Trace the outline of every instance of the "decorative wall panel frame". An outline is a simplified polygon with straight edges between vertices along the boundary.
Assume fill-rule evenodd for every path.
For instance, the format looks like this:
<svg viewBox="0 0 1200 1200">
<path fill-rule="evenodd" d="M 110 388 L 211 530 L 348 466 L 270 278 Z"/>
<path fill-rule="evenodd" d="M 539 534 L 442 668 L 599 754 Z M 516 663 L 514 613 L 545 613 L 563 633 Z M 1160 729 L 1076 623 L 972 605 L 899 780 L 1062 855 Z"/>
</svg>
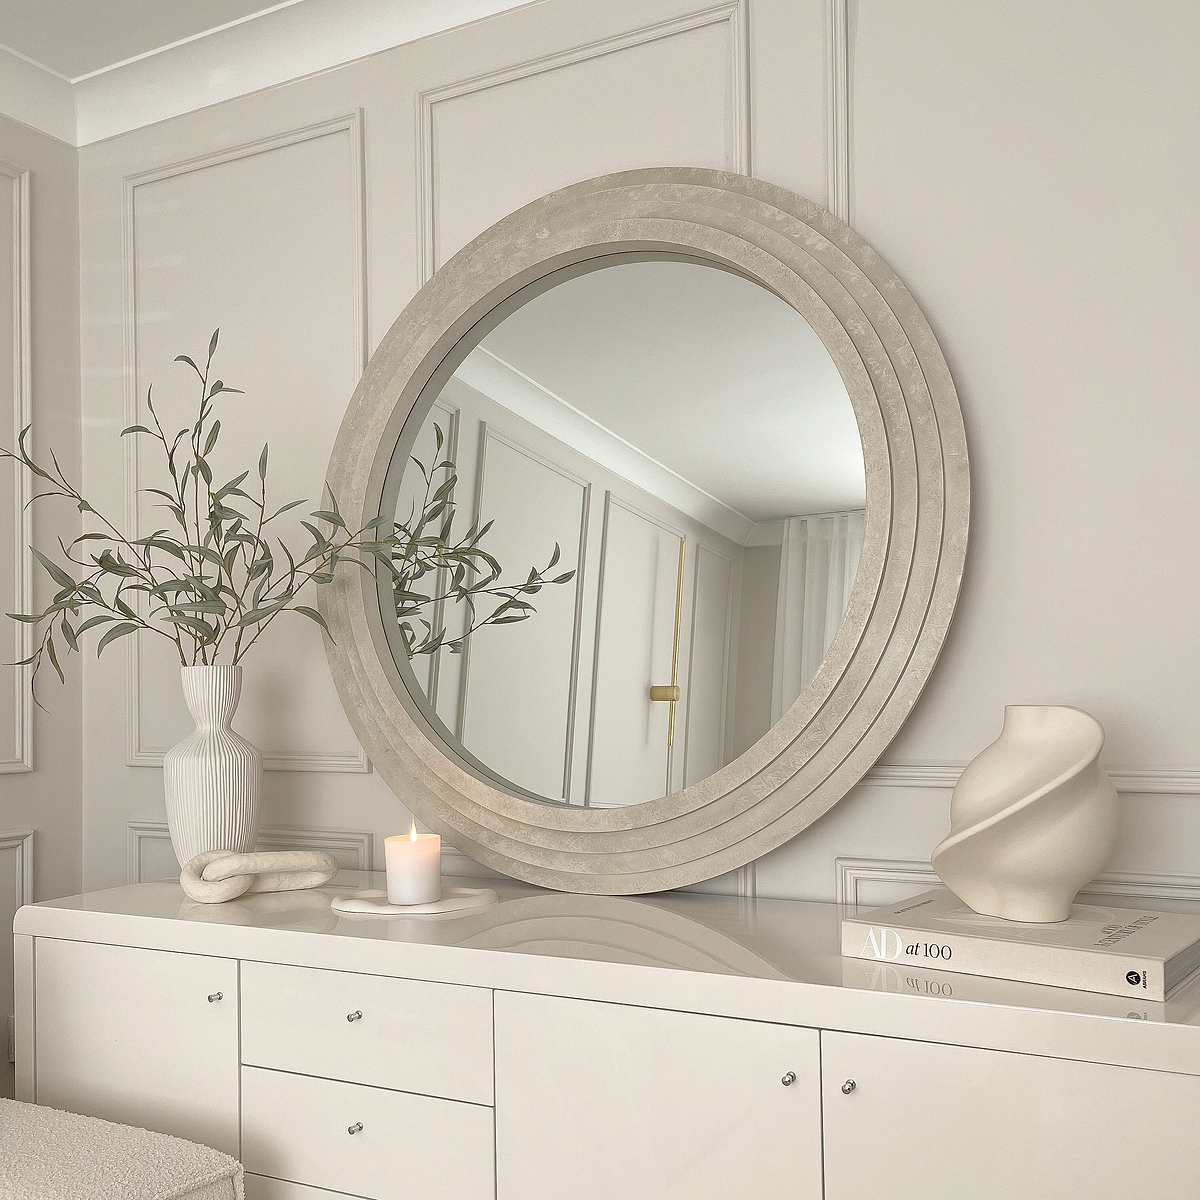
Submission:
<svg viewBox="0 0 1200 1200">
<path fill-rule="evenodd" d="M 332 854 L 344 863 L 344 869 L 367 871 L 373 870 L 374 834 L 369 831 L 297 827 L 267 827 L 260 830 L 255 849 L 260 852 L 272 851 L 321 850 Z M 127 880 L 128 884 L 143 883 L 143 847 L 148 843 L 170 844 L 170 836 L 166 821 L 130 821 L 126 826 Z"/>
<path fill-rule="evenodd" d="M 546 457 L 530 446 L 487 421 L 481 421 L 479 427 L 480 447 L 476 470 L 475 500 L 476 508 L 471 520 L 479 525 L 483 520 L 481 507 L 486 486 L 490 447 L 498 444 L 578 487 L 581 493 L 579 543 L 573 568 L 576 573 L 576 596 L 568 688 L 562 786 L 564 796 L 569 795 L 576 764 L 574 760 L 575 726 L 580 669 L 581 629 L 589 512 L 593 501 L 592 484 L 566 467 Z M 472 643 L 468 641 L 462 652 L 462 671 L 456 732 L 460 738 L 466 734 L 466 704 L 469 691 L 472 659 Z"/>
<path fill-rule="evenodd" d="M 503 219 L 448 261 L 421 290 L 385 336 L 356 390 L 333 451 L 328 480 L 350 522 L 364 524 L 379 513 L 388 461 L 426 384 L 449 376 L 463 352 L 460 342 L 474 326 L 525 287 L 606 256 L 678 254 L 740 273 L 768 288 L 799 311 L 822 338 L 846 384 L 861 430 L 867 478 L 866 532 L 858 576 L 841 626 L 816 677 L 783 718 L 747 752 L 712 776 L 668 797 L 621 809 L 583 810 L 514 797 L 478 779 L 439 741 L 407 691 L 389 651 L 374 582 L 358 569 L 342 570 L 320 600 L 335 640 L 326 644 L 339 695 L 377 770 L 426 824 L 472 858 L 505 874 L 561 890 L 616 894 L 651 892 L 697 882 L 741 867 L 800 833 L 860 781 L 900 728 L 932 671 L 958 600 L 969 525 L 969 468 L 961 412 L 947 365 L 923 314 L 892 270 L 860 237 L 825 209 L 777 187 L 740 175 L 697 168 L 654 168 L 599 177 L 548 195 Z"/>
<path fill-rule="evenodd" d="M 13 314 L 12 345 L 13 366 L 11 419 L 6 422 L 5 441 L 15 448 L 20 431 L 32 423 L 32 301 L 30 222 L 30 173 L 0 160 L 0 181 L 7 181 L 12 196 L 13 224 L 9 233 L 13 266 L 12 297 Z M 30 612 L 33 607 L 32 557 L 27 548 L 32 544 L 32 482 L 29 473 L 14 466 L 8 499 L 12 506 L 3 518 L 10 521 L 16 558 L 12 565 L 13 587 L 10 594 L 2 596 L 4 612 Z M 31 688 L 31 667 L 4 667 L 10 676 L 14 707 L 13 756 L 0 760 L 0 774 L 32 772 L 34 704 Z M 26 622 L 14 623 L 16 658 L 28 658 L 33 651 L 33 627 Z"/>
<path fill-rule="evenodd" d="M 125 177 L 123 181 L 123 329 L 124 426 L 141 423 L 140 399 L 141 389 L 137 374 L 137 320 L 138 316 L 135 199 L 139 187 L 341 133 L 348 134 L 353 205 L 355 260 L 355 344 L 364 366 L 368 358 L 365 190 L 362 110 L 351 113 Z M 138 635 L 125 641 L 126 691 L 126 765 L 132 767 L 161 767 L 167 747 L 145 746 L 141 726 L 141 645 Z M 329 751 L 318 749 L 283 751 L 263 750 L 264 769 L 286 771 L 370 773 L 370 761 L 360 746 L 355 752 Z M 133 538 L 142 536 L 138 494 L 141 485 L 137 438 L 124 438 L 124 517 Z"/>
<path fill-rule="evenodd" d="M 848 906 L 858 906 L 865 902 L 859 889 L 865 884 L 880 884 L 915 895 L 927 890 L 945 886 L 927 861 L 880 858 L 840 858 L 835 859 L 836 903 Z M 1143 872 L 1105 872 L 1087 885 L 1079 895 L 1079 902 L 1093 904 L 1116 898 L 1154 903 L 1181 901 L 1193 902 L 1200 899 L 1200 877 L 1192 875 L 1172 875 Z"/>
<path fill-rule="evenodd" d="M 1135 795 L 1200 795 L 1200 767 L 1161 767 L 1150 765 L 1102 764 L 1118 792 Z M 953 789 L 967 763 L 953 763 L 879 764 L 868 772 L 863 782 L 870 785 L 926 789 Z"/>
<path fill-rule="evenodd" d="M 417 256 L 421 283 L 427 282 L 436 269 L 436 186 L 435 155 L 436 137 L 435 108 L 438 103 L 478 93 L 496 87 L 708 27 L 722 25 L 728 28 L 730 55 L 728 66 L 732 109 L 728 122 L 727 137 L 732 168 L 745 175 L 751 174 L 751 92 L 750 79 L 749 0 L 728 0 L 728 2 L 551 54 L 544 55 L 516 65 L 476 75 L 418 93 L 415 146 L 417 154 Z"/>
<path fill-rule="evenodd" d="M 6 924 L 11 927 L 12 917 L 19 907 L 34 903 L 34 830 L 6 833 L 0 833 L 0 852 L 12 852 L 15 856 L 13 901 L 11 911 L 6 917 Z M 0 912 L 5 907 L 0 904 Z"/>
</svg>

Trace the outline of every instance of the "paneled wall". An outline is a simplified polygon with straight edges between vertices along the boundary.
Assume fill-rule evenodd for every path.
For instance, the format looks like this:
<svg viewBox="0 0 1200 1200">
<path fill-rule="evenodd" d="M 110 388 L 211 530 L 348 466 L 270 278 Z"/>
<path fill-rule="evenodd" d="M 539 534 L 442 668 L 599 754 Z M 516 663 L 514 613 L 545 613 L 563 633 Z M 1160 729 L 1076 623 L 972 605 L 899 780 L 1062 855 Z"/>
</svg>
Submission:
<svg viewBox="0 0 1200 1200">
<path fill-rule="evenodd" d="M 212 329 L 221 325 L 220 377 L 247 393 L 226 405 L 222 437 L 229 473 L 252 465 L 268 439 L 277 500 L 318 496 L 331 443 L 363 361 L 425 277 L 485 225 L 545 191 L 603 171 L 673 161 L 746 171 L 757 153 L 750 122 L 763 130 L 770 176 L 809 192 L 824 186 L 823 43 L 803 35 L 824 20 L 819 0 L 760 3 L 752 20 L 747 0 L 704 8 L 677 0 L 600 5 L 552 0 L 302 81 L 89 146 L 81 152 L 81 190 L 87 479 L 99 500 L 145 525 L 134 489 L 153 484 L 154 458 L 118 444 L 119 429 L 144 415 L 145 391 L 153 383 L 156 407 L 187 413 L 188 371 L 171 363 L 175 354 L 201 352 Z M 305 828 L 313 845 L 355 833 L 377 839 L 408 824 L 407 811 L 365 764 L 331 686 L 317 629 L 296 619 L 248 660 L 239 727 L 267 753 L 266 826 Z M 88 664 L 85 882 L 92 887 L 170 869 L 155 829 L 162 819 L 161 753 L 190 728 L 170 656 L 133 644 Z"/>
<path fill-rule="evenodd" d="M 52 447 L 67 474 L 78 481 L 80 469 L 76 151 L 17 122 L 0 117 L 0 445 L 12 448 L 22 427 L 34 424 L 32 447 L 44 459 Z M 0 617 L 0 925 L 11 928 L 13 914 L 22 903 L 67 894 L 79 888 L 82 833 L 80 675 L 77 662 L 63 661 L 68 683 L 62 687 L 48 665 L 38 681 L 40 708 L 33 701 L 28 670 L 9 665 L 32 650 L 30 628 Z M 28 612 L 48 603 L 56 587 L 24 551 L 31 537 L 51 546 L 58 536 L 70 541 L 79 531 L 79 513 L 57 501 L 31 510 L 27 504 L 33 492 L 29 477 L 5 463 L 0 464 L 0 613 Z M 8 1048 L 4 1022 L 11 1011 L 12 956 L 0 953 L 0 1050 Z M 0 1095 L 12 1095 L 11 1066 L 0 1052 Z"/>
<path fill-rule="evenodd" d="M 944 347 L 962 397 L 975 475 L 973 542 L 960 611 L 941 662 L 910 724 L 866 783 L 802 836 L 719 886 L 801 898 L 920 885 L 960 766 L 997 734 L 1005 702 L 1073 702 L 1094 712 L 1110 730 L 1106 754 L 1123 794 L 1126 835 L 1116 864 L 1125 886 L 1184 894 L 1200 876 L 1199 634 L 1186 601 L 1200 590 L 1200 543 L 1193 532 L 1200 418 L 1186 350 L 1200 325 L 1195 279 L 1200 250 L 1191 213 L 1200 173 L 1193 145 L 1200 89 L 1190 58 L 1200 14 L 1190 0 L 1163 0 L 1152 20 L 1130 0 L 975 5 L 943 0 L 737 0 L 709 7 L 692 0 L 547 0 L 459 30 L 87 147 L 80 154 L 85 472 L 89 487 L 105 505 L 142 520 L 133 490 L 154 468 L 117 444 L 152 381 L 164 404 L 188 402 L 173 355 L 202 349 L 216 324 L 222 327 L 221 376 L 248 394 L 230 399 L 224 427 L 229 465 L 251 466 L 268 438 L 279 500 L 318 493 L 330 444 L 361 363 L 423 280 L 472 236 L 521 203 L 586 175 L 664 162 L 745 170 L 829 205 L 866 235 L 913 289 Z M 296 621 L 249 661 L 241 727 L 268 752 L 266 825 L 355 859 L 380 855 L 379 838 L 408 824 L 407 810 L 366 767 L 328 681 L 316 628 Z M 189 728 L 172 665 L 133 645 L 86 666 L 84 884 L 93 888 L 164 869 L 160 753 Z"/>
</svg>

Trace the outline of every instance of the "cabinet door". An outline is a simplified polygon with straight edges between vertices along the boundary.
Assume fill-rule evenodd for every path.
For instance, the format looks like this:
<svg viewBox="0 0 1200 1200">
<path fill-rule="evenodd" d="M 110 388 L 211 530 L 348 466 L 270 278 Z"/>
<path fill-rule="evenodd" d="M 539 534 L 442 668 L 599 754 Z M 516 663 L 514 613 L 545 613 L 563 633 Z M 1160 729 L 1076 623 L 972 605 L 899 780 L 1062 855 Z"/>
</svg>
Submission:
<svg viewBox="0 0 1200 1200">
<path fill-rule="evenodd" d="M 495 998 L 497 1173 L 497 1200 L 635 1200 L 723 1200 L 743 1196 L 763 1200 L 815 1200 L 821 1196 L 818 1033 L 788 1026 L 497 991 Z"/>
<path fill-rule="evenodd" d="M 41 1104 L 180 1136 L 238 1156 L 239 1147 L 237 962 L 231 959 L 38 938 L 35 949 L 35 1022 L 36 1100 Z"/>
<path fill-rule="evenodd" d="M 826 1200 L 949 1200 L 1011 1200 L 1015 1197 L 1053 1196 L 1056 1200 L 1093 1200 L 1100 1197 L 1194 1194 L 1196 1161 L 1200 1160 L 1200 1078 L 1000 1052 L 839 1033 L 823 1033 L 822 1044 Z"/>
</svg>

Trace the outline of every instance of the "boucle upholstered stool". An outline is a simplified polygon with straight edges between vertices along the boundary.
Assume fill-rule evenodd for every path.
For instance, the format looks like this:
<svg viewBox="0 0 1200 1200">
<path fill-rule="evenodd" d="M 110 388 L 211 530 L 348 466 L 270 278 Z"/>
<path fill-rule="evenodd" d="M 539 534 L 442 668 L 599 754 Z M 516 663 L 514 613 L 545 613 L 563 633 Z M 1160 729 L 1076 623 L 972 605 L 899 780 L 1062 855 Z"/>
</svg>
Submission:
<svg viewBox="0 0 1200 1200">
<path fill-rule="evenodd" d="M 5 1200 L 243 1200 L 243 1174 L 241 1165 L 227 1155 L 187 1140 L 21 1102 L 0 1099 L 0 1196 Z"/>
</svg>

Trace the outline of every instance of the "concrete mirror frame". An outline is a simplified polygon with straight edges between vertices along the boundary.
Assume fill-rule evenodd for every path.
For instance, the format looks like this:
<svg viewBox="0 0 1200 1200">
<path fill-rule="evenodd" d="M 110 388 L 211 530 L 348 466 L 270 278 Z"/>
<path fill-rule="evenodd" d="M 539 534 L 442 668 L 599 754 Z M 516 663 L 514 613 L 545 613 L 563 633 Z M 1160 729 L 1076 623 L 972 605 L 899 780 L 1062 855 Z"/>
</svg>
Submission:
<svg viewBox="0 0 1200 1200">
<path fill-rule="evenodd" d="M 661 798 L 622 808 L 593 809 L 532 799 L 495 786 L 437 734 L 393 659 L 375 580 L 363 569 L 344 563 L 319 601 L 333 637 L 326 642 L 332 673 L 344 707 L 376 770 L 421 822 L 475 860 L 504 874 L 560 891 L 614 895 L 648 893 L 697 882 L 741 867 L 797 835 L 847 794 L 879 757 L 904 723 L 934 667 L 957 602 L 967 543 L 970 497 L 969 467 L 962 416 L 951 375 L 929 324 L 901 281 L 871 246 L 828 211 L 788 191 L 748 177 L 705 169 L 662 167 L 598 177 L 549 194 L 502 219 L 446 262 L 399 316 L 374 354 L 351 400 L 332 453 L 327 482 L 348 524 L 358 529 L 380 514 L 390 463 L 414 437 L 410 414 L 422 415 L 483 329 L 561 272 L 639 257 L 679 257 L 731 270 L 767 288 L 800 312 L 824 342 L 845 383 L 860 429 L 866 473 L 866 523 L 859 569 L 841 625 L 814 679 L 777 723 L 746 752 L 703 780 Z"/>
</svg>

